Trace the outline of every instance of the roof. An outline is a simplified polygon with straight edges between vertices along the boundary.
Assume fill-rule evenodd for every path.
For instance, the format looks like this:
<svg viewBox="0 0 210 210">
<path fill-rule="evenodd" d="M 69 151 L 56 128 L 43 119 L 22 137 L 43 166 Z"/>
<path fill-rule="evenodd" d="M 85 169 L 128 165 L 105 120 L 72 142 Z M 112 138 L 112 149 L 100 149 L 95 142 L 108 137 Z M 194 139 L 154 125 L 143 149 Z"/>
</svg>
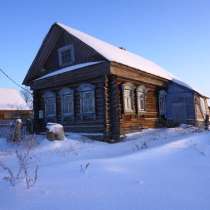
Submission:
<svg viewBox="0 0 210 210">
<path fill-rule="evenodd" d="M 21 94 L 18 90 L 14 89 L 6 88 L 0 88 L 0 110 L 30 110 L 28 106 L 24 100 Z"/>
<path fill-rule="evenodd" d="M 83 42 L 92 48 L 100 54 L 109 61 L 111 61 L 126 65 L 127 66 L 155 75 L 165 79 L 170 80 L 173 78 L 172 74 L 171 74 L 158 65 L 140 56 L 130 52 L 126 50 L 112 45 L 87 34 L 79 31 L 70 27 L 60 23 L 56 23 L 57 25 L 61 27 L 70 34 L 76 37 Z"/>
<path fill-rule="evenodd" d="M 90 66 L 104 62 L 105 61 L 98 61 L 96 62 L 90 62 L 78 64 L 71 66 L 66 67 L 50 73 L 38 78 L 39 79 L 35 79 L 38 80 L 43 79 L 58 75 L 58 74 L 62 74 L 70 71 L 74 71 L 75 70 L 84 68 Z"/>
<path fill-rule="evenodd" d="M 178 84 L 179 85 L 192 90 L 205 97 L 201 92 L 191 86 L 178 78 L 157 64 L 147 59 L 128 51 L 122 48 L 117 47 L 104 41 L 98 39 L 85 33 L 79 31 L 63 24 L 61 23 L 55 23 L 59 26 L 65 30 L 65 31 L 74 36 L 92 48 L 100 54 L 109 61 L 119 63 L 139 70 L 159 77 L 162 78 L 172 81 Z"/>
<path fill-rule="evenodd" d="M 71 35 L 75 37 L 93 49 L 101 55 L 107 60 L 111 62 L 114 62 L 128 66 L 147 73 L 173 82 L 184 87 L 192 90 L 205 97 L 205 96 L 195 89 L 186 83 L 182 81 L 163 68 L 161 67 L 157 64 L 151 61 L 133 53 L 121 48 L 115 46 L 92 36 L 70 27 L 65 25 L 61 23 L 55 23 L 51 28 L 48 34 L 43 42 L 42 46 L 39 51 L 45 46 L 46 46 L 46 39 L 54 26 L 57 26 L 61 28 Z M 23 83 L 26 84 L 26 81 L 27 75 Z M 29 71 L 32 69 L 31 67 Z"/>
</svg>

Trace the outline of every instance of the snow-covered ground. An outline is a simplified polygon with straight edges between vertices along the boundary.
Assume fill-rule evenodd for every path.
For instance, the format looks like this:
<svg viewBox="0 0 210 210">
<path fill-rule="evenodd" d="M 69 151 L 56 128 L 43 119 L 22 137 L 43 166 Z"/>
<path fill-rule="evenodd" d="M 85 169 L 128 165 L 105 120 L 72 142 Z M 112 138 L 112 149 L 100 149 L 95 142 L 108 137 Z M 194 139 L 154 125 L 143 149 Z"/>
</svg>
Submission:
<svg viewBox="0 0 210 210">
<path fill-rule="evenodd" d="M 19 183 L 14 187 L 10 186 L 6 181 L 1 179 L 6 173 L 0 169 L 0 210 L 95 210 L 197 210 L 210 210 L 210 132 L 203 131 L 192 127 L 183 126 L 178 128 L 164 129 L 149 129 L 142 132 L 131 134 L 121 143 L 111 144 L 93 141 L 78 134 L 68 134 L 66 141 L 54 142 L 50 142 L 46 140 L 41 136 L 36 137 L 37 144 L 33 146 L 32 155 L 35 163 L 39 165 L 39 171 L 38 180 L 34 187 L 27 190 L 24 183 Z M 4 139 L 0 139 L 0 160 L 11 167 L 15 167 L 15 149 L 23 150 L 23 146 L 7 145 Z"/>
</svg>

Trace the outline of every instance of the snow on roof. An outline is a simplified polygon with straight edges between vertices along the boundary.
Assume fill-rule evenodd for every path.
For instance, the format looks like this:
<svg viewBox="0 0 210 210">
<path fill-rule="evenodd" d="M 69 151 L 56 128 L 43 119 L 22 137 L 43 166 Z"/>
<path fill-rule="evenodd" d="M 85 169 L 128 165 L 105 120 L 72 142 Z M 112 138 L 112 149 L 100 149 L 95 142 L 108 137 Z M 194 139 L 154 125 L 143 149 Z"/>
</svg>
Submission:
<svg viewBox="0 0 210 210">
<path fill-rule="evenodd" d="M 21 94 L 18 90 L 14 89 L 2 88 L 0 88 L 0 110 L 30 110 L 28 106 L 24 100 Z"/>
<path fill-rule="evenodd" d="M 91 62 L 83 63 L 71 66 L 66 67 L 53 72 L 45 75 L 35 80 L 38 80 L 54 76 L 60 74 L 71 71 L 75 70 L 89 66 L 94 65 L 105 61 L 98 61 L 96 62 Z"/>
<path fill-rule="evenodd" d="M 109 61 L 112 61 L 132 67 L 143 71 L 163 78 L 170 80 L 173 78 L 172 74 L 171 74 L 162 68 L 158 65 L 138 55 L 132 53 L 126 50 L 112 45 L 87 34 L 79 31 L 63 24 L 59 23 L 57 23 L 57 24 L 70 34 L 76 37 L 86 44 L 88 45 L 95 50 Z"/>
<path fill-rule="evenodd" d="M 62 28 L 70 34 L 76 37 L 89 46 L 95 50 L 104 57 L 108 60 L 122 64 L 145 72 L 165 79 L 170 80 L 178 84 L 187 88 L 195 91 L 202 95 L 201 93 L 186 83 L 178 79 L 173 75 L 158 65 L 140 56 L 130 52 L 126 50 L 112 45 L 87 34 L 79 31 L 63 24 L 61 23 L 55 23 Z"/>
</svg>

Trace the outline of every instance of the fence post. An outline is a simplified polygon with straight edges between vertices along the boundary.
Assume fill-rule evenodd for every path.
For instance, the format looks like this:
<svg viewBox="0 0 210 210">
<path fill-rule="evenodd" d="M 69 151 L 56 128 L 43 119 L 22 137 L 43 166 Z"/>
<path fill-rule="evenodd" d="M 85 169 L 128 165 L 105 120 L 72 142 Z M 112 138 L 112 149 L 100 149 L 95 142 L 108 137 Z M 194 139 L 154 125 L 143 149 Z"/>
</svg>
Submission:
<svg viewBox="0 0 210 210">
<path fill-rule="evenodd" d="M 205 122 L 205 130 L 208 130 L 209 126 L 209 115 L 206 115 Z"/>
<path fill-rule="evenodd" d="M 21 136 L 22 132 L 21 133 L 22 129 L 22 120 L 21 119 L 17 119 L 16 121 L 14 133 L 13 137 L 13 141 L 16 142 L 21 140 L 21 138 L 22 134 Z"/>
</svg>

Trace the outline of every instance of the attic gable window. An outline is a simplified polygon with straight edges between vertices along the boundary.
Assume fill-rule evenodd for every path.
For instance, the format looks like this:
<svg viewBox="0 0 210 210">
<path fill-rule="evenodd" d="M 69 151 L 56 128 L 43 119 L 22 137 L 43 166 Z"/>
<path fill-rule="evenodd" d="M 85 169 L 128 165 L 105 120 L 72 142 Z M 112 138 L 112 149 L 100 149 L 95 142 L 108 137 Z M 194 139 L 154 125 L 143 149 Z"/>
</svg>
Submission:
<svg viewBox="0 0 210 210">
<path fill-rule="evenodd" d="M 63 67 L 61 66 L 65 66 L 70 65 L 74 63 L 74 52 L 73 45 L 68 45 L 63 47 L 59 49 L 58 49 L 59 65 L 59 66 Z"/>
</svg>

